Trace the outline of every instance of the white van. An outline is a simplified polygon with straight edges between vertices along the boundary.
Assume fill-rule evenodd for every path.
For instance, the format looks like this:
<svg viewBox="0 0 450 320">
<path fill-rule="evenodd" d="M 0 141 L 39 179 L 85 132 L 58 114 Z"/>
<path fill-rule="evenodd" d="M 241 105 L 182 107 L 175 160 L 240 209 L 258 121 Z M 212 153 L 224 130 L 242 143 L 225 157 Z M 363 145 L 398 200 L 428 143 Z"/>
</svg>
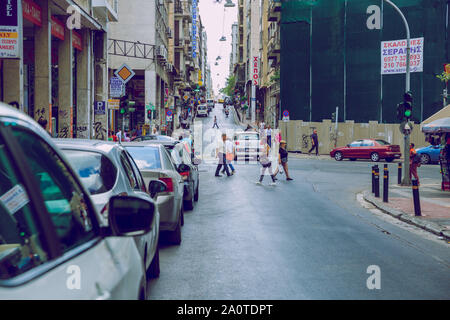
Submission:
<svg viewBox="0 0 450 320">
<path fill-rule="evenodd" d="M 197 117 L 203 116 L 206 117 L 208 116 L 208 107 L 205 105 L 198 105 L 197 110 Z"/>
</svg>

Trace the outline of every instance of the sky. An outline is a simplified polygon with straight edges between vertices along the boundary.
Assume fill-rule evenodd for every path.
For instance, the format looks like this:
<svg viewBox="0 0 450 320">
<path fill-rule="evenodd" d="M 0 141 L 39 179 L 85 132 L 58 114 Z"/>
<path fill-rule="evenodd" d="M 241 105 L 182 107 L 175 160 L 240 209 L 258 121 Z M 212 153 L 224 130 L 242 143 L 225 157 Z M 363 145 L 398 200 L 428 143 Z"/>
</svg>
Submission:
<svg viewBox="0 0 450 320">
<path fill-rule="evenodd" d="M 212 87 L 216 95 L 219 94 L 219 88 L 223 88 L 229 75 L 229 59 L 231 51 L 231 32 L 232 24 L 238 20 L 238 4 L 237 0 L 232 0 L 236 7 L 225 8 L 224 5 L 227 0 L 221 0 L 220 4 L 214 0 L 199 0 L 198 4 L 201 20 L 207 34 L 207 48 L 208 60 L 211 69 Z M 219 41 L 223 34 L 226 38 L 226 41 Z M 217 61 L 219 65 L 215 66 L 216 59 L 219 55 L 221 59 Z"/>
</svg>

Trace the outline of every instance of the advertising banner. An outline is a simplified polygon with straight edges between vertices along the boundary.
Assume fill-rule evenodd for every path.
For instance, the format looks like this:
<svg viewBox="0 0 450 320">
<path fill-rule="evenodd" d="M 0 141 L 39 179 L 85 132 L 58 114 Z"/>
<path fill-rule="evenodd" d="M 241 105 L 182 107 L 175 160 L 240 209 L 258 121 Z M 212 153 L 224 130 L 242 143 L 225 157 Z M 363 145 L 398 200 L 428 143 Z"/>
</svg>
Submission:
<svg viewBox="0 0 450 320">
<path fill-rule="evenodd" d="M 19 44 L 19 40 L 18 9 L 18 0 L 0 0 L 0 58 L 20 58 Z"/>
<path fill-rule="evenodd" d="M 390 74 L 397 74 L 406 73 L 406 54 L 407 40 L 385 41 L 381 43 L 381 75 Z M 420 38 L 415 38 L 410 40 L 410 72 L 423 72 L 423 59 L 424 37 Z"/>
</svg>

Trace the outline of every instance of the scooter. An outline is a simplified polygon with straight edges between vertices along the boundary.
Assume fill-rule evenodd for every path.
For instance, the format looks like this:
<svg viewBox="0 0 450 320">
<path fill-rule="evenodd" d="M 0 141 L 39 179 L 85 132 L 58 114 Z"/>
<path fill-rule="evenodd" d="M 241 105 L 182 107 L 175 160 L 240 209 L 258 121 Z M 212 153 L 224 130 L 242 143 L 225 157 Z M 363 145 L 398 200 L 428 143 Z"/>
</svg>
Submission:
<svg viewBox="0 0 450 320">
<path fill-rule="evenodd" d="M 228 110 L 225 110 L 226 118 L 228 118 L 229 112 Z"/>
</svg>

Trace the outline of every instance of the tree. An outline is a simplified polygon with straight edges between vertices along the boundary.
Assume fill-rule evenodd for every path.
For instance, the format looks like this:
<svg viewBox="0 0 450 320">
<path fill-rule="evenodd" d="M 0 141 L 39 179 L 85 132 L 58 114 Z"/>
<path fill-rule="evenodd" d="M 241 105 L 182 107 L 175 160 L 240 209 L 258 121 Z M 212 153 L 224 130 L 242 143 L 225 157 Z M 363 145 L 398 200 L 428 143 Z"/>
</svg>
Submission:
<svg viewBox="0 0 450 320">
<path fill-rule="evenodd" d="M 236 83 L 236 79 L 234 75 L 230 75 L 227 79 L 225 88 L 220 89 L 219 91 L 223 94 L 227 95 L 228 96 L 232 96 L 234 93 L 234 88 Z"/>
</svg>

